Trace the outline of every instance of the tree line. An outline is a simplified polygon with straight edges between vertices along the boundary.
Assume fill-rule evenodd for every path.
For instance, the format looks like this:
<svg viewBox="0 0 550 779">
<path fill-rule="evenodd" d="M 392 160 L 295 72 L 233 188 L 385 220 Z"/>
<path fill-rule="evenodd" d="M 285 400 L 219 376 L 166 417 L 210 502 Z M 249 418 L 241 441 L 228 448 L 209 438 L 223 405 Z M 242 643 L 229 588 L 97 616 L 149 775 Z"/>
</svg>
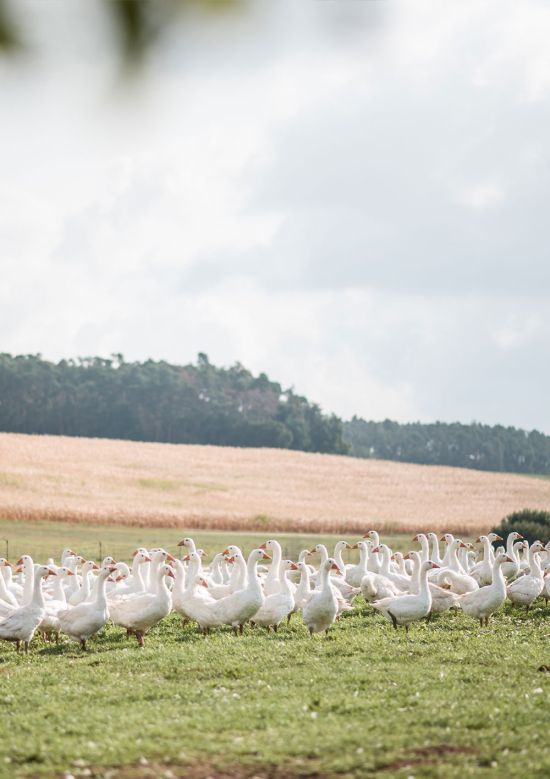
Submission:
<svg viewBox="0 0 550 779">
<path fill-rule="evenodd" d="M 344 438 L 354 456 L 426 464 L 445 465 L 483 470 L 543 474 L 550 474 L 550 437 L 536 431 L 529 431 L 500 425 L 490 426 L 475 422 L 470 424 L 436 422 L 431 424 L 417 422 L 402 424 L 392 421 L 374 422 L 354 417 L 344 425 Z"/>
<path fill-rule="evenodd" d="M 349 450 L 343 439 L 343 422 L 335 416 L 323 414 L 318 405 L 270 380 L 264 373 L 254 376 L 239 363 L 226 369 L 212 365 L 205 354 L 199 354 L 196 364 L 177 366 L 164 361 L 126 362 L 122 355 L 114 355 L 109 359 L 94 357 L 63 360 L 57 363 L 46 361 L 39 355 L 18 355 L 0 354 L 0 431 L 11 432 L 113 438 L 145 441 L 285 448 L 328 453 L 345 453 Z"/>
<path fill-rule="evenodd" d="M 109 358 L 90 357 L 49 362 L 38 355 L 0 354 L 0 431 L 11 432 L 113 438 L 146 441 L 283 448 L 425 464 L 449 465 L 483 470 L 550 474 L 550 437 L 536 431 L 528 432 L 511 427 L 437 422 L 433 424 L 366 421 L 357 417 L 345 422 L 334 414 L 325 414 L 318 405 L 273 381 L 264 372 L 256 376 L 238 363 L 228 368 L 213 366 L 205 354 L 199 354 L 195 364 L 180 366 L 161 361 L 127 362 L 120 353 Z"/>
</svg>

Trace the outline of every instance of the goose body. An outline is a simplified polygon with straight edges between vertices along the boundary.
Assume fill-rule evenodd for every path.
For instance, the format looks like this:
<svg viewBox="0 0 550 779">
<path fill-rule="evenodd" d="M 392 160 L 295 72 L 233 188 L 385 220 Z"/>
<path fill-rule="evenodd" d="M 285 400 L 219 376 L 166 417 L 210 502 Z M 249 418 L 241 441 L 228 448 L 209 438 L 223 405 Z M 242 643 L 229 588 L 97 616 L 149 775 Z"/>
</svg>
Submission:
<svg viewBox="0 0 550 779">
<path fill-rule="evenodd" d="M 338 602 L 336 593 L 330 582 L 330 572 L 332 569 L 339 570 L 338 566 L 333 558 L 328 558 L 320 565 L 320 587 L 314 591 L 303 607 L 303 620 L 311 635 L 315 633 L 328 630 L 334 622 L 338 614 Z"/>
<path fill-rule="evenodd" d="M 263 603 L 258 611 L 254 615 L 252 620 L 254 624 L 269 628 L 274 628 L 276 631 L 280 622 L 294 611 L 295 605 L 294 593 L 287 576 L 287 572 L 291 570 L 298 570 L 298 566 L 290 560 L 282 560 L 280 566 L 280 590 L 274 594 L 266 596 Z"/>
<path fill-rule="evenodd" d="M 258 562 L 263 559 L 270 559 L 263 549 L 255 549 L 250 552 L 247 563 L 248 582 L 244 589 L 238 590 L 219 600 L 212 608 L 213 623 L 219 625 L 225 624 L 230 625 L 236 630 L 238 629 L 242 632 L 244 624 L 254 616 L 264 602 L 264 594 L 257 573 Z"/>
<path fill-rule="evenodd" d="M 0 621 L 0 639 L 15 642 L 18 652 L 22 642 L 26 653 L 28 650 L 28 646 L 45 613 L 44 600 L 42 589 L 42 580 L 49 575 L 55 575 L 55 571 L 46 566 L 38 566 L 33 575 L 33 590 L 30 601 L 13 610 Z"/>
<path fill-rule="evenodd" d="M 502 571 L 502 565 L 511 559 L 507 555 L 499 554 L 495 559 L 491 576 L 491 584 L 480 588 L 476 590 L 463 595 L 460 600 L 460 606 L 463 611 L 470 616 L 479 619 L 481 625 L 487 625 L 490 616 L 498 610 L 503 604 L 506 598 L 506 588 L 505 581 Z"/>
<path fill-rule="evenodd" d="M 103 565 L 98 576 L 98 585 L 95 597 L 92 601 L 84 601 L 71 608 L 57 612 L 57 617 L 61 631 L 67 635 L 73 640 L 79 642 L 82 648 L 86 650 L 86 641 L 104 627 L 109 617 L 109 612 L 106 594 L 106 581 L 114 567 Z"/>
<path fill-rule="evenodd" d="M 521 605 L 525 605 L 528 610 L 535 599 L 541 595 L 544 587 L 544 581 L 537 553 L 543 549 L 542 543 L 536 541 L 529 549 L 529 572 L 514 581 L 508 585 L 507 592 L 508 597 L 514 604 Z"/>
<path fill-rule="evenodd" d="M 420 573 L 419 592 L 415 594 L 406 594 L 377 601 L 373 603 L 373 607 L 382 612 L 386 618 L 392 621 L 395 628 L 399 625 L 404 625 L 407 630 L 410 624 L 428 615 L 432 606 L 432 598 L 427 579 L 428 571 L 434 568 L 439 568 L 438 564 L 428 560 L 420 565 Z"/>
<path fill-rule="evenodd" d="M 175 578 L 172 569 L 163 562 L 155 572 L 152 584 L 156 586 L 156 590 L 142 593 L 121 601 L 110 604 L 111 617 L 114 624 L 125 628 L 130 632 L 135 633 L 139 646 L 144 646 L 143 636 L 147 631 L 170 613 L 172 606 L 172 597 L 165 581 L 166 577 Z"/>
</svg>

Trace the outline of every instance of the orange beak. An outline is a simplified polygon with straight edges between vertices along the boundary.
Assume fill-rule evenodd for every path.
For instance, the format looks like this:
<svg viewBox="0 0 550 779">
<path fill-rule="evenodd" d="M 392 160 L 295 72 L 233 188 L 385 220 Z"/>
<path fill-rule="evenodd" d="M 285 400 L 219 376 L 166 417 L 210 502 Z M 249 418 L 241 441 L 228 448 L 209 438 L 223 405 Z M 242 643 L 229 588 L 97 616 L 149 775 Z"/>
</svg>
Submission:
<svg viewBox="0 0 550 779">
<path fill-rule="evenodd" d="M 68 570 L 66 574 L 68 576 L 73 576 L 75 575 L 73 571 L 72 570 Z"/>
<path fill-rule="evenodd" d="M 167 557 L 166 559 L 172 562 L 176 561 L 175 560 L 174 556 L 169 553 L 167 553 Z"/>
<path fill-rule="evenodd" d="M 331 568 L 331 570 L 335 570 L 339 573 L 341 573 L 339 566 L 335 563 L 332 563 Z"/>
<path fill-rule="evenodd" d="M 267 542 L 263 542 L 258 548 L 262 550 L 265 550 L 267 547 Z"/>
<path fill-rule="evenodd" d="M 190 559 L 190 555 L 189 554 L 185 555 L 182 559 L 184 561 L 189 561 Z"/>
<path fill-rule="evenodd" d="M 56 576 L 57 574 L 57 572 L 50 568 L 48 568 L 48 575 L 46 576 Z"/>
<path fill-rule="evenodd" d="M 479 543 L 481 542 L 481 538 L 479 537 L 476 538 L 474 543 Z"/>
<path fill-rule="evenodd" d="M 235 562 L 235 558 L 233 557 L 229 557 L 228 559 L 227 557 L 227 562 L 231 564 L 233 564 Z"/>
<path fill-rule="evenodd" d="M 503 539 L 500 535 L 496 534 L 495 535 L 495 540 L 498 541 L 502 541 Z"/>
<path fill-rule="evenodd" d="M 378 546 L 373 549 L 372 550 L 373 553 L 379 553 L 381 551 L 379 546 Z"/>
<path fill-rule="evenodd" d="M 293 561 L 290 567 L 290 570 L 298 570 L 298 565 L 295 563 Z"/>
<path fill-rule="evenodd" d="M 221 553 L 226 556 L 230 554 L 227 548 Z"/>
<path fill-rule="evenodd" d="M 437 569 L 441 567 L 440 565 L 434 562 L 432 562 L 432 568 Z"/>
<path fill-rule="evenodd" d="M 98 565 L 94 562 L 92 566 L 92 570 L 99 570 L 99 565 Z"/>
<path fill-rule="evenodd" d="M 20 566 L 18 565 L 23 565 L 23 558 L 21 558 L 23 557 L 19 558 L 16 564 L 16 565 Z"/>
<path fill-rule="evenodd" d="M 180 540 L 182 541 L 178 542 L 177 546 L 179 547 L 184 546 L 186 546 L 186 544 L 184 540 Z"/>
<path fill-rule="evenodd" d="M 524 538 L 521 534 L 516 531 L 516 537 L 518 540 L 522 540 Z"/>
<path fill-rule="evenodd" d="M 262 559 L 269 560 L 271 560 L 271 557 L 262 550 L 263 552 Z"/>
<path fill-rule="evenodd" d="M 205 579 L 201 578 L 200 580 L 200 584 L 205 587 L 208 588 L 208 583 Z"/>
<path fill-rule="evenodd" d="M 22 565 L 18 565 L 15 569 L 15 573 L 22 573 L 23 571 L 23 567 Z"/>
<path fill-rule="evenodd" d="M 175 575 L 173 571 L 170 569 L 167 573 L 166 575 L 170 578 L 171 578 L 175 579 Z"/>
</svg>

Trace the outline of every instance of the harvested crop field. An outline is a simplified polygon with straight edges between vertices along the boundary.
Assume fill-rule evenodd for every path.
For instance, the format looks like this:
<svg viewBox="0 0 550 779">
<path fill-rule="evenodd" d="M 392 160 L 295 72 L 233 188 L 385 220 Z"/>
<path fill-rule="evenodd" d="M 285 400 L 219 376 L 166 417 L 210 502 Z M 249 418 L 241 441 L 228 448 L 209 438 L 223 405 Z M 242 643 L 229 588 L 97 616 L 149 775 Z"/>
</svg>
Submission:
<svg viewBox="0 0 550 779">
<path fill-rule="evenodd" d="M 550 509 L 550 480 L 516 475 L 382 461 L 270 449 L 250 449 L 11 434 L 0 434 L 0 516 L 15 519 L 38 519 L 229 530 L 255 530 L 315 532 L 358 532 L 373 526 L 387 532 L 433 529 L 472 534 L 487 529 L 508 513 L 525 507 Z"/>
</svg>

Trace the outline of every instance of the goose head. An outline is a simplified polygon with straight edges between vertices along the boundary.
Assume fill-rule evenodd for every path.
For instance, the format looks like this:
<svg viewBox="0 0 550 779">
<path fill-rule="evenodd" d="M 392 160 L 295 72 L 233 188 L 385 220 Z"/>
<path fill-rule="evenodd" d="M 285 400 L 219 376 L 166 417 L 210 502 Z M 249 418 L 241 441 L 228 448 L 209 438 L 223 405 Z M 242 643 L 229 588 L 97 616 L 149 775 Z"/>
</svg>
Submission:
<svg viewBox="0 0 550 779">
<path fill-rule="evenodd" d="M 453 542 L 454 538 L 453 534 L 449 533 L 446 533 L 439 539 L 449 545 Z"/>
<path fill-rule="evenodd" d="M 290 560 L 282 560 L 281 563 L 281 570 L 283 571 L 294 570 L 298 570 L 298 565 L 294 562 Z"/>
<path fill-rule="evenodd" d="M 342 552 L 346 549 L 352 549 L 355 547 L 344 540 L 340 540 L 342 541 L 338 541 L 335 545 L 335 553 Z"/>
<path fill-rule="evenodd" d="M 193 539 L 189 537 L 184 537 L 177 545 L 178 547 L 183 546 L 187 547 L 189 549 L 194 551 L 195 549 L 195 543 Z"/>
<path fill-rule="evenodd" d="M 235 556 L 240 555 L 242 556 L 241 548 L 235 545 L 229 545 L 223 550 L 223 555 L 231 557 L 237 557 Z"/>
<path fill-rule="evenodd" d="M 256 563 L 262 560 L 271 560 L 271 558 L 266 552 L 266 551 L 260 548 L 256 548 L 258 549 L 253 549 L 250 553 L 248 557 L 248 563 Z"/>
<path fill-rule="evenodd" d="M 323 564 L 323 569 L 329 572 L 334 569 L 339 575 L 344 575 L 334 558 L 329 557 Z"/>
</svg>

